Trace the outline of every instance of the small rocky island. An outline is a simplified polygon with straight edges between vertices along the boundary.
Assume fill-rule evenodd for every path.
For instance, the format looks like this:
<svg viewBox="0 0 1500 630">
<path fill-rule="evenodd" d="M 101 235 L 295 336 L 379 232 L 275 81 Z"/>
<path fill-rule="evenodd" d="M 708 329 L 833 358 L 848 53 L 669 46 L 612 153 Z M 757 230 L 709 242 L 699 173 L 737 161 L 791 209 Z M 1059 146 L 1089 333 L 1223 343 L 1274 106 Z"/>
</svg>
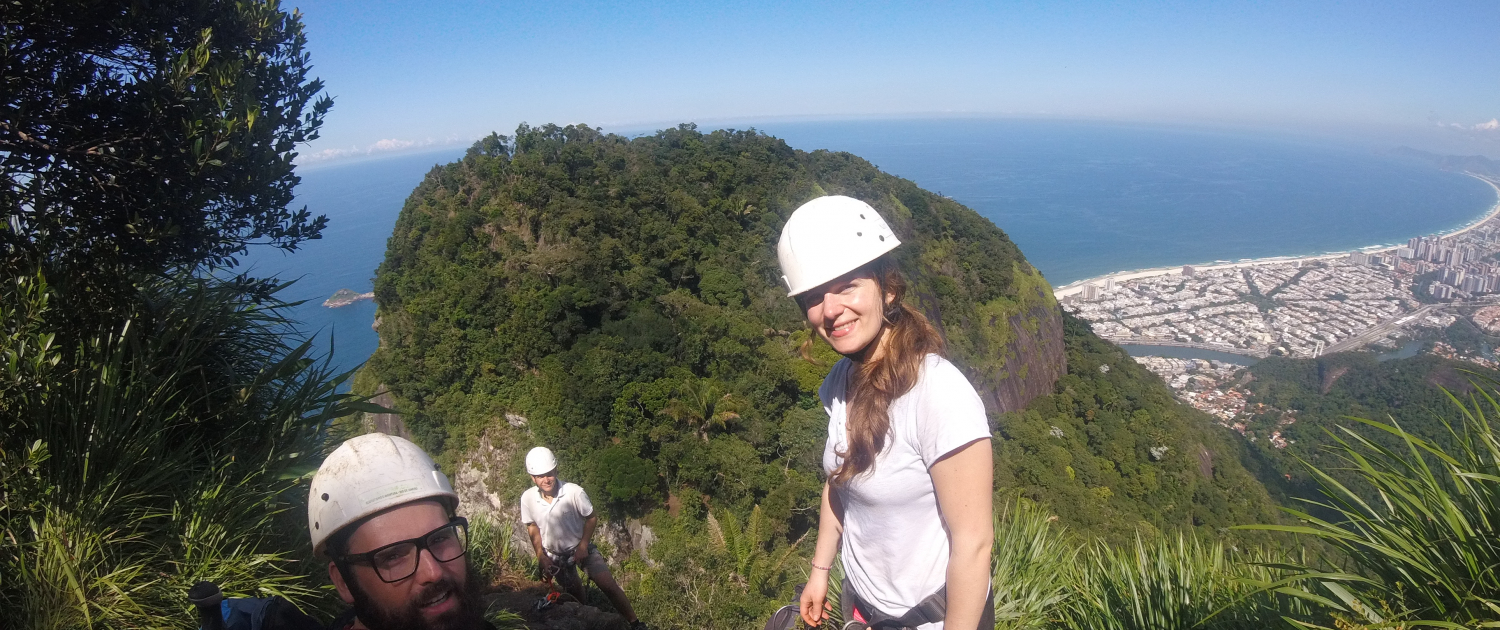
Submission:
<svg viewBox="0 0 1500 630">
<path fill-rule="evenodd" d="M 337 308 L 347 306 L 363 300 L 374 299 L 374 292 L 363 293 L 359 293 L 347 288 L 343 288 L 334 293 L 331 297 L 324 302 L 323 306 L 330 308 Z"/>
</svg>

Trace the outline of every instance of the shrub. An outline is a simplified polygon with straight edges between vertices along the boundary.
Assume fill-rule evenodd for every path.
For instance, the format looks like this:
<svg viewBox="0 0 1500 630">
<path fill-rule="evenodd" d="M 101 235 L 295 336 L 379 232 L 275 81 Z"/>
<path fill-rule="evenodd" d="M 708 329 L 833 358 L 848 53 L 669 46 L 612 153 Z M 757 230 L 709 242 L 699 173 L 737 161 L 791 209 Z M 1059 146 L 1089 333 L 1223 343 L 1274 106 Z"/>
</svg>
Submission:
<svg viewBox="0 0 1500 630">
<path fill-rule="evenodd" d="M 9 626 L 31 628 L 186 626 L 193 618 L 184 593 L 196 579 L 216 580 L 230 597 L 281 595 L 306 606 L 318 603 L 317 566 L 298 562 L 310 552 L 301 509 L 306 491 L 299 481 L 319 462 L 319 435 L 332 419 L 363 409 L 360 402 L 336 391 L 344 378 L 313 358 L 311 342 L 298 343 L 274 295 L 282 286 L 246 280 L 190 276 L 140 282 L 142 298 L 118 325 L 94 331 L 68 331 L 75 342 L 60 343 L 47 324 L 52 293 L 42 277 L 13 279 L 0 286 L 0 491 L 0 603 Z"/>
</svg>

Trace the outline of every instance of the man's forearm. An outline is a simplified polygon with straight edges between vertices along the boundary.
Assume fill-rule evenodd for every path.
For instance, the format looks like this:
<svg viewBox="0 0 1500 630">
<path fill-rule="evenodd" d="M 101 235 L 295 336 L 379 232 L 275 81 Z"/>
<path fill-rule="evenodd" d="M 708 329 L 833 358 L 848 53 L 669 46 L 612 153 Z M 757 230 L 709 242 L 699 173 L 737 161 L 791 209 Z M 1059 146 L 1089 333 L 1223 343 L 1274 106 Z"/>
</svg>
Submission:
<svg viewBox="0 0 1500 630">
<path fill-rule="evenodd" d="M 539 530 L 533 523 L 528 526 L 528 534 L 538 560 L 542 559 L 545 553 L 543 548 Z"/>
<path fill-rule="evenodd" d="M 585 522 L 582 535 L 581 544 L 587 544 L 591 539 L 597 523 L 597 516 L 590 516 Z"/>
<path fill-rule="evenodd" d="M 596 513 L 587 518 L 584 525 L 581 539 L 578 545 L 579 548 L 586 550 L 591 540 L 598 521 Z"/>
</svg>

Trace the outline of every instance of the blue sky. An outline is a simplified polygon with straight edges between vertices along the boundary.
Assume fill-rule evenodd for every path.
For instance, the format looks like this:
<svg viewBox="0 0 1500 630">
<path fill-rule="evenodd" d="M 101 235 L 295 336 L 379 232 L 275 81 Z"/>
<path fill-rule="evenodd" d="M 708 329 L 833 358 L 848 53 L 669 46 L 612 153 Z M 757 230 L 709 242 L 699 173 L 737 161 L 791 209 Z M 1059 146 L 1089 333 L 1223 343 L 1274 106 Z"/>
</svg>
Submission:
<svg viewBox="0 0 1500 630">
<path fill-rule="evenodd" d="M 642 130 L 692 121 L 704 126 L 737 126 L 788 118 L 979 116 L 1077 118 L 1247 127 L 1500 156 L 1500 2 L 1174 2 L 920 3 L 858 2 L 422 2 L 315 0 L 295 5 L 304 13 L 315 70 L 337 101 L 320 139 L 304 151 L 305 162 L 466 143 L 492 130 L 507 134 L 519 123 L 585 123 L 611 130 Z"/>
</svg>

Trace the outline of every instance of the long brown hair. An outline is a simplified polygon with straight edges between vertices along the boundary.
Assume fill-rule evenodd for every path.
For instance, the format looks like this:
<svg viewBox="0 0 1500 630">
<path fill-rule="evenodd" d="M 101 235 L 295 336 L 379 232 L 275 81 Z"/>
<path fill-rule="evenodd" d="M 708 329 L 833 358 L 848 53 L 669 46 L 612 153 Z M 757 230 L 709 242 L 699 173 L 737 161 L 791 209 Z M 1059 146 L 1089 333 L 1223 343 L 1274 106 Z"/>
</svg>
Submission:
<svg viewBox="0 0 1500 630">
<path fill-rule="evenodd" d="M 859 364 L 850 376 L 846 396 L 847 451 L 837 453 L 843 461 L 829 479 L 835 485 L 843 485 L 872 468 L 879 453 L 883 451 L 890 433 L 889 408 L 893 401 L 910 391 L 915 386 L 927 354 L 943 354 L 944 342 L 940 334 L 922 313 L 903 302 L 908 285 L 894 260 L 886 254 L 862 268 L 874 278 L 881 296 L 892 295 L 893 299 L 883 310 L 885 324 L 880 335 L 870 343 L 885 344 L 884 352 Z M 809 357 L 815 333 L 803 346 L 803 357 Z"/>
</svg>

